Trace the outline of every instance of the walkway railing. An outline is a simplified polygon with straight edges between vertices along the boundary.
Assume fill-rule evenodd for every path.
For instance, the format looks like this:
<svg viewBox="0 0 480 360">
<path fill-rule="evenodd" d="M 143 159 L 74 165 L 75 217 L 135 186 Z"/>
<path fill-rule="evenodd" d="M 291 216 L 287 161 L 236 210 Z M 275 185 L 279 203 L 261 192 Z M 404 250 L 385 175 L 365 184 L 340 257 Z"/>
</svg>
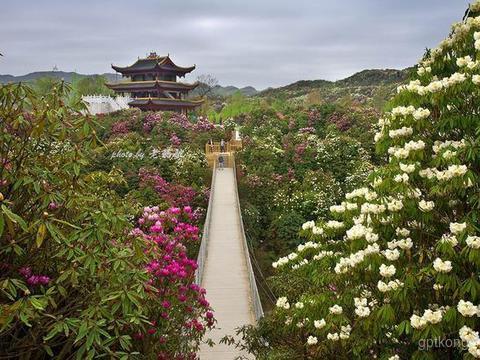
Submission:
<svg viewBox="0 0 480 360">
<path fill-rule="evenodd" d="M 234 174 L 235 188 L 236 206 L 238 214 L 243 246 L 247 264 L 247 269 L 249 280 L 250 288 L 252 299 L 252 305 L 257 323 L 264 315 L 263 309 L 260 298 L 250 257 L 250 254 L 245 233 L 242 214 L 240 204 L 238 190 L 237 176 L 236 173 L 235 158 L 232 159 L 234 164 L 233 168 Z"/>
<path fill-rule="evenodd" d="M 197 269 L 195 275 L 195 281 L 197 285 L 201 285 L 202 280 L 205 266 L 205 262 L 207 257 L 207 253 L 209 234 L 211 222 L 212 205 L 213 203 L 214 191 L 216 172 L 216 166 L 214 161 L 210 190 L 209 199 L 205 221 L 202 236 L 201 243 L 197 259 Z"/>
</svg>

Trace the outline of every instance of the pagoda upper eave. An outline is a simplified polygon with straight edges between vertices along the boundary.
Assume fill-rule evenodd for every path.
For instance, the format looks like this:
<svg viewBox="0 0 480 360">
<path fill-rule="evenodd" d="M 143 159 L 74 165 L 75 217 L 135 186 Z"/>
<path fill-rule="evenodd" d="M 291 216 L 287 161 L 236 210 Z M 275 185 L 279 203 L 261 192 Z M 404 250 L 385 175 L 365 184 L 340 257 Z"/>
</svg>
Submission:
<svg viewBox="0 0 480 360">
<path fill-rule="evenodd" d="M 156 80 L 151 81 L 136 81 L 113 83 L 107 83 L 106 86 L 111 89 L 115 91 L 122 91 L 126 92 L 141 91 L 155 90 L 176 91 L 189 91 L 195 89 L 198 85 L 198 83 L 189 84 L 185 83 L 170 81 Z"/>
<path fill-rule="evenodd" d="M 182 67 L 177 65 L 171 60 L 169 56 L 154 56 L 146 58 L 142 59 L 138 59 L 133 65 L 122 67 L 111 65 L 114 70 L 123 74 L 135 74 L 152 72 L 156 73 L 165 72 L 169 72 L 184 75 L 194 70 L 196 65 L 189 67 Z"/>
</svg>

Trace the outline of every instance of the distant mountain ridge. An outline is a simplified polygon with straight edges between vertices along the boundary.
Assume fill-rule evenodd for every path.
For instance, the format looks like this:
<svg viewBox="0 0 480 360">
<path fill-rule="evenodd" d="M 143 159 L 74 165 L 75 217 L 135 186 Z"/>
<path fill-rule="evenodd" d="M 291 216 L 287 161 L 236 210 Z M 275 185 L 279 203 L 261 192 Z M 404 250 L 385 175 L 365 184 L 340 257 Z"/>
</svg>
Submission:
<svg viewBox="0 0 480 360">
<path fill-rule="evenodd" d="M 281 92 L 288 92 L 292 93 L 296 96 L 300 96 L 305 94 L 314 89 L 341 87 L 358 87 L 371 86 L 390 85 L 406 81 L 410 72 L 410 68 L 401 70 L 391 69 L 376 69 L 364 70 L 354 74 L 347 78 L 335 81 L 321 80 L 301 80 L 285 86 L 276 88 L 270 88 L 258 93 L 262 96 L 273 96 Z"/>
<path fill-rule="evenodd" d="M 46 77 L 51 77 L 65 80 L 67 82 L 71 82 L 74 77 L 78 77 L 80 78 L 85 77 L 96 76 L 101 75 L 106 77 L 108 81 L 113 81 L 120 78 L 117 74 L 110 73 L 98 74 L 82 74 L 74 72 L 54 71 L 36 71 L 38 72 L 27 73 L 29 74 L 19 76 L 7 75 L 0 75 L 0 83 L 19 82 L 28 82 L 33 81 L 39 78 Z"/>
<path fill-rule="evenodd" d="M 74 77 L 80 78 L 100 75 L 105 77 L 109 81 L 116 81 L 121 79 L 120 75 L 114 73 L 92 74 L 82 74 L 74 72 L 54 71 L 37 71 L 39 72 L 34 72 L 24 75 L 19 76 L 7 75 L 0 75 L 0 84 L 15 82 L 30 82 L 43 77 L 51 77 L 65 80 L 67 82 L 71 82 Z M 259 92 L 252 86 L 248 86 L 240 88 L 233 86 L 224 86 L 218 85 L 213 88 L 212 93 L 217 96 L 226 97 L 230 96 L 238 92 L 246 96 L 253 96 Z"/>
<path fill-rule="evenodd" d="M 378 69 L 364 70 L 354 74 L 347 78 L 335 81 L 319 80 L 301 80 L 283 87 L 266 89 L 256 95 L 265 98 L 280 98 L 290 102 L 300 102 L 305 101 L 313 103 L 324 102 L 334 102 L 344 98 L 350 98 L 356 102 L 365 104 L 369 103 L 377 108 L 382 108 L 386 101 L 394 94 L 397 87 L 402 84 L 406 83 L 410 75 L 412 68 L 407 68 L 402 70 L 390 69 Z"/>
<path fill-rule="evenodd" d="M 354 74 L 344 79 L 335 81 L 321 80 L 301 80 L 285 86 L 276 88 L 270 88 L 260 91 L 251 86 L 239 88 L 235 86 L 224 86 L 218 85 L 213 88 L 212 95 L 220 97 L 229 97 L 238 92 L 248 97 L 252 96 L 269 97 L 285 97 L 289 99 L 300 99 L 307 96 L 313 92 L 318 92 L 321 97 L 327 101 L 334 101 L 343 96 L 349 95 L 360 101 L 375 97 L 380 91 L 382 98 L 387 96 L 395 89 L 397 85 L 407 81 L 411 68 L 401 70 L 391 69 L 376 69 L 364 70 Z M 0 75 L 0 83 L 19 82 L 30 82 L 42 77 L 52 77 L 71 82 L 73 78 L 78 77 L 78 78 L 101 75 L 105 77 L 109 81 L 115 81 L 121 78 L 118 74 L 110 73 L 86 75 L 74 72 L 54 71 L 39 71 L 20 76 L 4 75 Z"/>
</svg>

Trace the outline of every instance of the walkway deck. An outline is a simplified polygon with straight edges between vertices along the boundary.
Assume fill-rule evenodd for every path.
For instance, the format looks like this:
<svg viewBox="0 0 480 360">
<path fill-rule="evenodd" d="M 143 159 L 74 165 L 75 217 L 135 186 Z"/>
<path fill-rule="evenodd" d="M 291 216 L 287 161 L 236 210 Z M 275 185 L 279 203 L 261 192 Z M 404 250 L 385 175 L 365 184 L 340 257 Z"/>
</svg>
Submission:
<svg viewBox="0 0 480 360">
<path fill-rule="evenodd" d="M 252 299 L 248 275 L 246 259 L 242 242 L 239 213 L 237 207 L 234 174 L 232 168 L 216 169 L 209 238 L 207 248 L 207 257 L 203 276 L 202 285 L 207 291 L 207 298 L 213 308 L 218 322 L 216 328 L 208 333 L 206 338 L 210 338 L 217 344 L 213 347 L 203 345 L 199 354 L 201 360 L 232 360 L 239 356 L 247 356 L 233 346 L 218 344 L 220 339 L 226 335 L 235 335 L 235 328 L 248 324 L 255 324 L 255 319 L 252 306 Z"/>
</svg>

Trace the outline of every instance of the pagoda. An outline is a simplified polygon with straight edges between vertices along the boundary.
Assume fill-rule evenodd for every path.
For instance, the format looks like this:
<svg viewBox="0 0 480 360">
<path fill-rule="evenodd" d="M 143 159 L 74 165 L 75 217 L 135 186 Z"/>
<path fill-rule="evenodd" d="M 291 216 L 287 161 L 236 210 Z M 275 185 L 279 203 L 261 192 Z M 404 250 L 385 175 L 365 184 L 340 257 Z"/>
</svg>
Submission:
<svg viewBox="0 0 480 360">
<path fill-rule="evenodd" d="M 181 67 L 175 64 L 169 56 L 158 56 L 155 52 L 151 52 L 146 58 L 140 58 L 133 64 L 127 67 L 111 66 L 115 71 L 121 73 L 123 78 L 127 79 L 119 82 L 111 83 L 107 83 L 106 86 L 122 96 L 129 95 L 133 99 L 128 106 L 140 108 L 142 110 L 165 111 L 172 111 L 184 113 L 195 108 L 203 103 L 203 100 L 191 100 L 186 98 L 189 91 L 197 87 L 198 83 L 190 84 L 177 82 L 177 77 L 183 77 L 195 69 L 195 66 L 187 67 Z"/>
</svg>

